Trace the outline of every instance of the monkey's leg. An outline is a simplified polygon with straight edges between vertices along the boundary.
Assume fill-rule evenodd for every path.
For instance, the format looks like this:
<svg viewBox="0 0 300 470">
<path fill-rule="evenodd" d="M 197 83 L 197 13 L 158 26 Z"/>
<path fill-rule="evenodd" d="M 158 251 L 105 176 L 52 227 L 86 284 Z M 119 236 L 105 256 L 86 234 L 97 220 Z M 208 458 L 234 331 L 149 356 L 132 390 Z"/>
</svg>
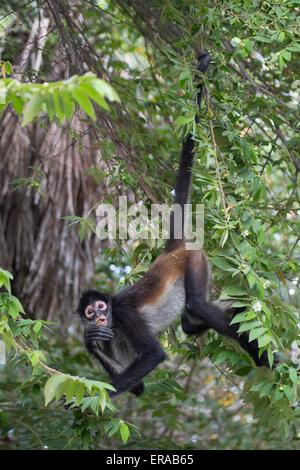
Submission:
<svg viewBox="0 0 300 470">
<path fill-rule="evenodd" d="M 201 328 L 201 321 L 203 326 L 213 329 L 222 335 L 229 337 L 237 341 L 243 349 L 248 352 L 258 366 L 264 365 L 269 366 L 268 358 L 265 350 L 259 358 L 259 349 L 257 340 L 249 342 L 249 337 L 247 333 L 238 334 L 239 324 L 230 324 L 231 320 L 234 315 L 234 309 L 224 310 L 217 305 L 207 301 L 204 296 L 203 285 L 202 283 L 205 278 L 205 273 L 208 267 L 197 261 L 196 255 L 194 258 L 187 266 L 185 274 L 186 304 L 186 308 L 189 322 L 194 321 L 196 325 L 198 321 Z M 274 367 L 279 362 L 276 354 L 274 354 Z"/>
<path fill-rule="evenodd" d="M 182 315 L 181 319 L 181 323 L 182 329 L 187 335 L 196 335 L 194 334 L 200 335 L 206 332 L 208 328 L 209 327 L 205 325 L 203 321 L 198 319 L 196 316 L 192 315 L 188 315 L 188 312 L 186 312 Z"/>
<path fill-rule="evenodd" d="M 191 253 L 188 262 L 189 270 L 185 275 L 185 287 L 187 308 L 181 318 L 181 324 L 184 332 L 189 335 L 195 335 L 193 334 L 202 335 L 209 327 L 204 320 L 198 316 L 190 314 L 190 307 L 193 302 L 193 296 L 200 297 L 208 301 L 209 300 L 211 285 L 211 275 L 208 263 L 205 255 L 203 251 L 196 251 Z M 189 282 L 196 283 L 196 286 L 191 286 Z M 191 274 L 188 274 L 190 270 Z"/>
<path fill-rule="evenodd" d="M 134 387 L 130 390 L 131 393 L 137 396 L 139 396 L 143 393 L 144 389 L 144 385 L 142 381 L 140 382 Z"/>
</svg>

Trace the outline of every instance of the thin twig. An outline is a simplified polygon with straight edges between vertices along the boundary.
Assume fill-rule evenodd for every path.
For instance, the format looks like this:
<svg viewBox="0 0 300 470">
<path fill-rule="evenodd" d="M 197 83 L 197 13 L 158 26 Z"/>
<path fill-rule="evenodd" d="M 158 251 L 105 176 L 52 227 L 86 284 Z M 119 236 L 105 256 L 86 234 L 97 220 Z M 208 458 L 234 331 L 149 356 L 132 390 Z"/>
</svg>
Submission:
<svg viewBox="0 0 300 470">
<path fill-rule="evenodd" d="M 292 254 L 297 245 L 299 240 L 300 240 L 300 236 L 298 236 L 291 249 L 288 255 L 288 257 L 291 257 Z"/>
<path fill-rule="evenodd" d="M 195 357 L 192 364 L 190 371 L 188 375 L 187 380 L 184 387 L 184 392 L 186 395 L 189 391 L 191 383 L 192 377 L 196 369 L 197 364 L 199 359 L 197 358 L 199 357 Z"/>
<path fill-rule="evenodd" d="M 212 115 L 210 107 L 210 101 L 209 96 L 208 89 L 206 84 L 204 84 L 204 88 L 206 97 L 206 102 L 207 110 L 209 117 L 209 123 L 210 131 L 213 147 L 215 162 L 216 172 L 218 180 L 219 187 L 222 199 L 223 207 L 224 211 L 224 215 L 226 215 L 228 211 L 225 201 L 226 199 L 223 189 L 221 179 L 217 155 L 218 149 L 215 138 L 212 120 L 211 114 Z M 203 43 L 201 37 L 200 40 L 200 46 L 202 51 L 204 50 L 203 47 Z"/>
<path fill-rule="evenodd" d="M 228 211 L 226 207 L 225 198 L 226 200 L 222 185 L 217 155 L 217 148 L 214 133 L 212 121 L 211 117 L 210 119 L 209 126 L 210 126 L 210 130 L 213 146 L 215 162 L 216 170 L 216 175 L 217 173 L 219 187 L 222 199 L 223 207 L 225 215 Z M 208 107 L 209 109 L 209 102 L 207 102 Z M 207 93 L 207 88 L 205 85 L 205 87 Z M 208 97 L 208 92 L 207 95 Z"/>
<path fill-rule="evenodd" d="M 239 385 L 227 374 L 217 365 L 210 359 L 213 365 L 217 368 L 219 372 L 227 378 L 227 380 L 234 384 L 238 389 L 238 390 L 242 391 Z M 203 355 L 202 348 L 202 347 L 198 342 L 196 338 L 194 341 L 196 341 L 195 342 L 199 348 L 201 355 Z"/>
<path fill-rule="evenodd" d="M 291 160 L 295 167 L 298 173 L 300 170 L 300 161 L 296 156 L 292 150 L 288 147 L 288 144 L 286 139 L 283 133 L 280 128 L 277 127 L 275 130 L 276 134 L 282 141 L 284 143 L 287 150 L 290 156 Z"/>
<path fill-rule="evenodd" d="M 48 367 L 45 363 L 40 360 L 38 360 L 38 362 L 49 374 L 50 375 L 59 374 L 63 375 L 63 373 L 55 369 Z M 17 341 L 16 339 L 16 344 L 19 351 L 23 352 L 27 350 L 33 352 L 33 350 L 29 347 L 20 339 L 18 339 Z M 22 346 L 19 344 L 20 342 L 22 345 Z"/>
<path fill-rule="evenodd" d="M 212 361 L 211 361 L 212 363 L 222 375 L 226 377 L 227 380 L 231 382 L 234 386 L 238 388 L 239 391 L 242 391 L 239 385 L 227 374 L 217 365 Z"/>
</svg>

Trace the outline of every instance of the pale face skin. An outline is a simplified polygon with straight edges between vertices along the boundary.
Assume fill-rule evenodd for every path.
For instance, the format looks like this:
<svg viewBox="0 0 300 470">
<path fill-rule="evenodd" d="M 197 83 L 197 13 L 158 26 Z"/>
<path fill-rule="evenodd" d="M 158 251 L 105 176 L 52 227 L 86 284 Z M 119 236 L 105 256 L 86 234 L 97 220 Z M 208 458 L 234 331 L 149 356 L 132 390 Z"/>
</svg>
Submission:
<svg viewBox="0 0 300 470">
<path fill-rule="evenodd" d="M 88 305 L 85 309 L 85 316 L 87 320 L 92 321 L 98 325 L 99 326 L 107 326 L 108 321 L 105 313 L 107 310 L 107 305 L 104 301 L 98 300 Z"/>
</svg>

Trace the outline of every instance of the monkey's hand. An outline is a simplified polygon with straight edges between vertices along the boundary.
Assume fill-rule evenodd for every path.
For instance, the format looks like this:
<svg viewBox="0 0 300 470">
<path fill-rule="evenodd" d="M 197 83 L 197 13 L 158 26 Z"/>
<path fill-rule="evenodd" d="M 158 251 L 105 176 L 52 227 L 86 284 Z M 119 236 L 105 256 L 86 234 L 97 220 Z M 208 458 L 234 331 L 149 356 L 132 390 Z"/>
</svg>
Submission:
<svg viewBox="0 0 300 470">
<path fill-rule="evenodd" d="M 88 328 L 84 331 L 84 337 L 85 343 L 87 346 L 94 342 L 95 341 L 103 341 L 103 342 L 112 340 L 114 338 L 114 334 L 112 330 L 110 328 L 106 327 L 97 326 L 93 326 Z"/>
</svg>

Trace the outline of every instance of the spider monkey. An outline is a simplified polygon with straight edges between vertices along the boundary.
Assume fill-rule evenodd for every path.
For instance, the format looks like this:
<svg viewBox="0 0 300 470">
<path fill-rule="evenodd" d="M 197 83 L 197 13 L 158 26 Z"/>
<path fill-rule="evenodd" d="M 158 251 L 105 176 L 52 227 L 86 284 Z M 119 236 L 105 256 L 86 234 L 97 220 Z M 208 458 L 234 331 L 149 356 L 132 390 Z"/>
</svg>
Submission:
<svg viewBox="0 0 300 470">
<path fill-rule="evenodd" d="M 230 325 L 232 317 L 242 309 L 231 309 L 232 302 L 210 302 L 210 268 L 203 250 L 186 250 L 184 238 L 176 239 L 174 235 L 175 227 L 174 214 L 171 212 L 169 238 L 162 253 L 154 262 L 147 273 L 132 286 L 124 289 L 114 295 L 105 294 L 96 290 L 88 290 L 82 294 L 77 311 L 87 327 L 84 333 L 84 341 L 88 352 L 96 357 L 112 378 L 112 384 L 115 388 L 116 392 L 109 392 L 110 398 L 128 390 L 137 396 L 143 392 L 144 387 L 142 379 L 167 357 L 156 336 L 180 316 L 183 331 L 188 335 L 200 334 L 210 328 L 225 336 L 235 339 L 250 355 L 258 366 L 269 365 L 266 350 L 259 358 L 259 348 L 256 340 L 249 342 L 248 333 L 237 334 L 238 324 Z M 192 133 L 183 141 L 179 169 L 176 183 L 174 203 L 180 204 L 183 213 L 181 223 L 184 224 L 184 204 L 188 203 L 191 183 L 194 151 L 194 142 Z M 208 68 L 211 58 L 207 52 L 201 52 L 198 57 L 198 70 L 204 74 Z M 198 85 L 197 102 L 199 110 L 201 105 L 202 84 Z M 274 365 L 279 361 L 274 355 Z M 194 121 L 199 122 L 198 112 Z"/>
</svg>

